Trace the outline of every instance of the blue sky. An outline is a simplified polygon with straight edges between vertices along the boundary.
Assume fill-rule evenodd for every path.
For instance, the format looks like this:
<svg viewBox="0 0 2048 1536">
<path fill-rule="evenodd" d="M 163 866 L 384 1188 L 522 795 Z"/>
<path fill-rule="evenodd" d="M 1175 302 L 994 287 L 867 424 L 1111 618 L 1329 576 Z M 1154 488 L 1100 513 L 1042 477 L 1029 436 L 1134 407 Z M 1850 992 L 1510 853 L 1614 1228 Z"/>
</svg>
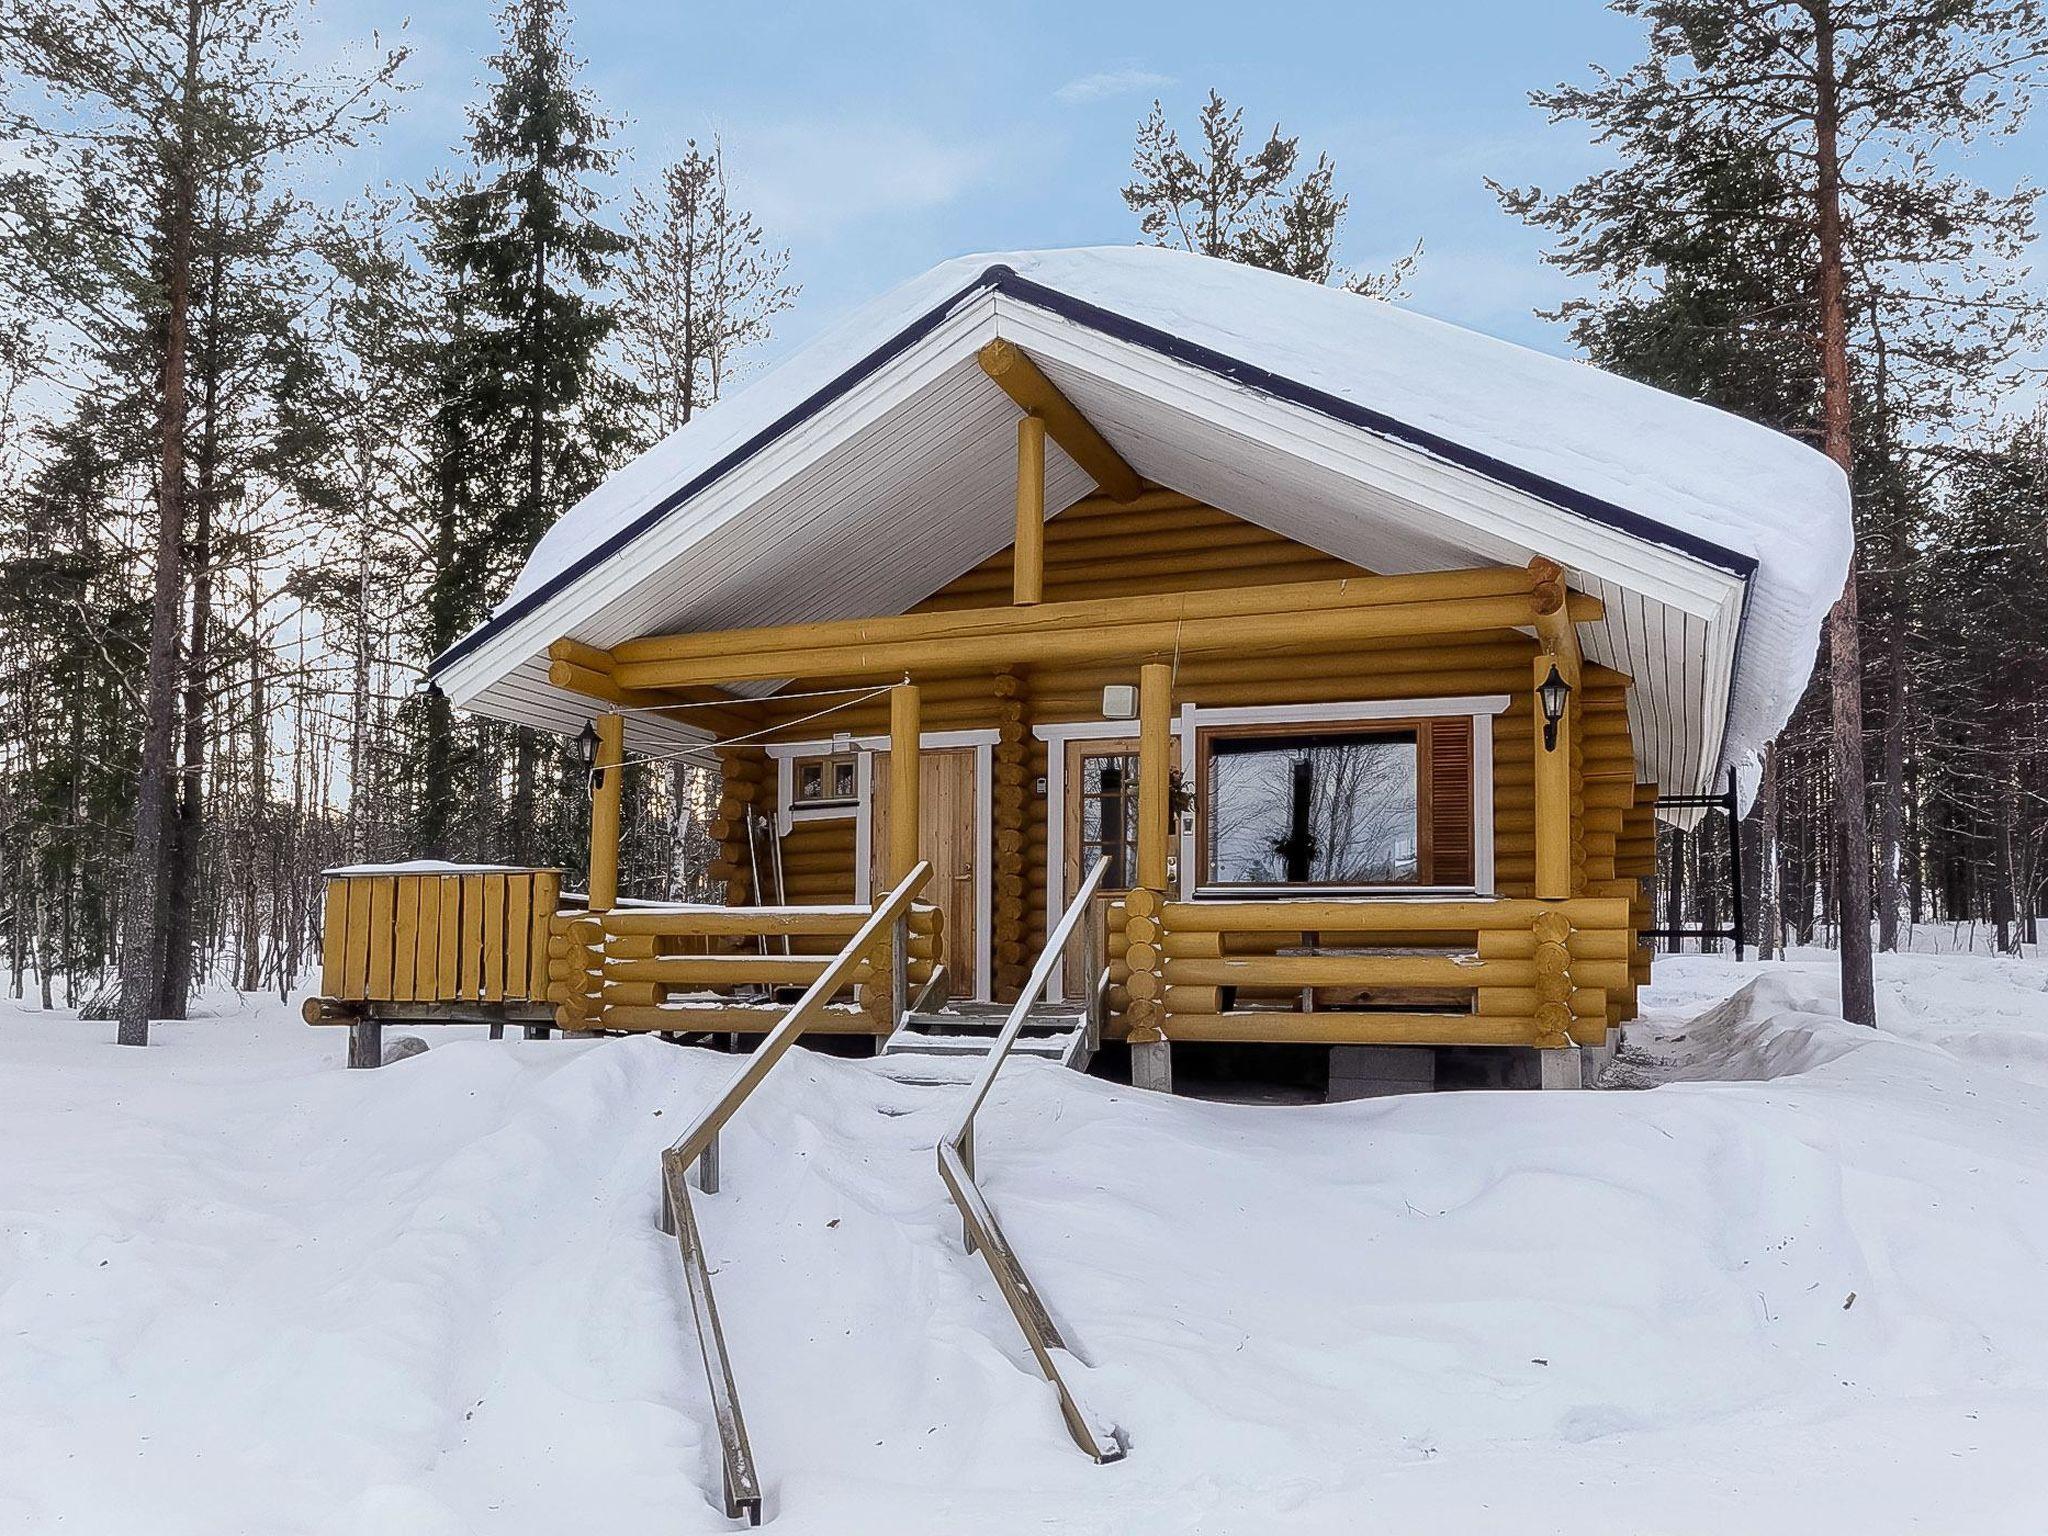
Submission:
<svg viewBox="0 0 2048 1536">
<path fill-rule="evenodd" d="M 1121 199 L 1135 127 L 1155 96 L 1186 126 L 1213 85 L 1262 128 L 1278 119 L 1308 153 L 1327 149 L 1353 202 L 1340 255 L 1352 266 L 1377 266 L 1423 241 L 1410 304 L 1423 311 L 1551 350 L 1566 351 L 1559 329 L 1533 316 L 1568 290 L 1540 260 L 1543 239 L 1501 213 L 1483 179 L 1562 186 L 1598 161 L 1580 130 L 1550 125 L 1526 100 L 1530 89 L 1584 76 L 1592 60 L 1621 66 L 1637 54 L 1636 29 L 1591 0 L 1440 0 L 1434 4 L 1113 3 L 761 3 L 745 5 L 579 0 L 573 41 L 587 63 L 585 78 L 631 153 L 620 179 L 648 178 L 690 138 L 721 132 L 742 199 L 790 251 L 804 295 L 770 351 L 778 354 L 866 298 L 942 259 L 969 251 L 1135 241 L 1139 231 Z M 378 142 L 347 168 L 355 180 L 419 181 L 454 158 L 485 57 L 494 49 L 493 4 L 330 0 L 315 12 L 321 42 L 401 33 L 411 45 L 410 84 Z M 2024 147 L 2001 150 L 1978 174 L 2018 175 L 2034 158 Z"/>
</svg>

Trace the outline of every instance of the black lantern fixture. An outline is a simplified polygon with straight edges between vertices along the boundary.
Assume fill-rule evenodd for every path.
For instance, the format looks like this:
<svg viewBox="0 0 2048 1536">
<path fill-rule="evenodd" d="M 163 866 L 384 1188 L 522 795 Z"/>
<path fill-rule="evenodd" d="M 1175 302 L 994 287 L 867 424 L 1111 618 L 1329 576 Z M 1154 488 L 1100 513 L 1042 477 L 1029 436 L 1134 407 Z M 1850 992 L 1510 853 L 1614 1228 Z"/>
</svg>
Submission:
<svg viewBox="0 0 2048 1536">
<path fill-rule="evenodd" d="M 1557 728 L 1565 713 L 1571 688 L 1553 663 L 1546 678 L 1536 688 L 1545 723 L 1544 742 L 1546 751 L 1555 751 Z"/>
<path fill-rule="evenodd" d="M 598 736 L 593 722 L 587 719 L 577 739 L 579 751 L 588 782 L 593 788 L 602 782 L 602 773 L 595 767 L 598 742 Z"/>
</svg>

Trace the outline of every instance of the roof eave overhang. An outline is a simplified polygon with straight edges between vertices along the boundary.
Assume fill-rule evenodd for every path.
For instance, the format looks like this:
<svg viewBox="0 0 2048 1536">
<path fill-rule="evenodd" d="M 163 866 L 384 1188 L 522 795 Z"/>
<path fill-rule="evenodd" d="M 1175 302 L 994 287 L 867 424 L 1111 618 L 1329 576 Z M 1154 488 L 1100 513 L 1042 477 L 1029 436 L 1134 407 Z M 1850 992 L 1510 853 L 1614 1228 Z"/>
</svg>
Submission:
<svg viewBox="0 0 2048 1536">
<path fill-rule="evenodd" d="M 763 491 L 856 433 L 881 404 L 934 378 L 962 355 L 1000 333 L 1051 359 L 1208 399 L 1258 430 L 1367 475 L 1408 483 L 1418 501 L 1478 534 L 1527 546 L 1617 589 L 1651 593 L 1701 620 L 1709 637 L 1704 694 L 1713 701 L 1693 778 L 1697 786 L 1714 777 L 1755 559 L 1390 417 L 1024 278 L 1005 265 L 986 269 L 715 463 L 672 489 L 592 549 L 499 610 L 431 663 L 429 675 L 457 705 L 469 706 L 598 609 L 635 571 L 674 556 L 723 520 L 741 514 Z"/>
</svg>

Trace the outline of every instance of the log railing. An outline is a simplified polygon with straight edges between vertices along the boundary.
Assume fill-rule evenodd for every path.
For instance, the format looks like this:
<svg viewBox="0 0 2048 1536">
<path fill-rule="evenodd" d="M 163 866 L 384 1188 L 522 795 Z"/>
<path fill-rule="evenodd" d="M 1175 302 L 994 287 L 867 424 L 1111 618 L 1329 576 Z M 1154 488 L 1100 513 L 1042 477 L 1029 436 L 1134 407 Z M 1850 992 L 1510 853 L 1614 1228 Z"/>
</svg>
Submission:
<svg viewBox="0 0 2048 1536">
<path fill-rule="evenodd" d="M 696 1163 L 703 1191 L 714 1194 L 719 1186 L 718 1134 L 807 1029 L 821 1020 L 833 996 L 864 966 L 874 968 L 879 950 L 903 953 L 914 896 L 930 878 L 931 865 L 920 862 L 857 926 L 839 953 L 827 959 L 807 990 L 741 1064 L 725 1088 L 662 1157 L 663 1228 L 677 1237 L 694 1322 L 720 1439 L 724 1506 L 728 1517 L 760 1524 L 761 1488 L 712 1291 L 710 1269 L 690 1202 L 687 1171 Z"/>
<path fill-rule="evenodd" d="M 1033 1008 L 1043 996 L 1077 928 L 1082 924 L 1108 867 L 1107 859 L 1096 862 L 1051 933 L 1020 995 L 1010 1011 L 978 1075 L 956 1129 L 936 1147 L 939 1173 L 961 1214 L 967 1247 L 983 1255 L 1045 1378 L 1054 1387 L 1067 1428 L 1078 1447 L 1101 1463 L 1122 1458 L 1125 1449 L 1116 1430 L 1099 1425 L 1080 1403 L 1059 1369 L 1059 1356 L 1072 1353 L 1002 1231 L 974 1177 L 975 1120 Z M 1101 980 L 1091 957 L 1084 980 L 1093 1029 L 1093 999 L 1101 993 Z M 1084 945 L 1092 958 L 1095 945 Z"/>
<path fill-rule="evenodd" d="M 1112 981 L 1127 984 L 1135 968 L 1162 1000 L 1167 1038 L 1409 1044 L 1490 1044 L 1548 1047 L 1600 1043 L 1607 1027 L 1608 991 L 1629 986 L 1633 943 L 1629 900 L 1605 896 L 1549 900 L 1498 898 L 1343 898 L 1162 903 L 1153 948 L 1112 968 Z M 1226 1009 L 1226 994 L 1237 989 L 1309 992 L 1318 989 L 1417 989 L 1444 999 L 1428 1008 Z"/>
<path fill-rule="evenodd" d="M 837 953 L 790 953 L 790 948 L 837 946 L 861 929 L 873 912 L 864 905 L 745 907 L 696 905 L 644 905 L 573 917 L 563 922 L 550 947 L 550 991 L 562 1027 L 583 1030 L 759 1033 L 779 1025 L 787 1011 L 773 1001 L 774 988 L 812 985 L 841 958 Z M 892 940 L 848 968 L 835 969 L 836 986 L 817 1022 L 847 1033 L 886 1033 L 894 1029 L 903 1002 L 892 994 L 897 946 Z M 924 987 L 941 967 L 944 915 L 935 905 L 913 904 L 906 913 L 901 983 L 914 990 Z"/>
</svg>

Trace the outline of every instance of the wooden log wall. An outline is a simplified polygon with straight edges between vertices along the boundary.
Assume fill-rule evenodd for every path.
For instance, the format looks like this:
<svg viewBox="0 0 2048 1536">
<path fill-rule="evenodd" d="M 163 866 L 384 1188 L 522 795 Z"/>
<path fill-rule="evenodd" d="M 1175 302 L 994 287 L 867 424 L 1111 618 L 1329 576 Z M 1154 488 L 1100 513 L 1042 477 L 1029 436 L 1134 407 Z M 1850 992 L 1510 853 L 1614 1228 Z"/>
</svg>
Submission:
<svg viewBox="0 0 2048 1536">
<path fill-rule="evenodd" d="M 1516 629 L 1434 637 L 1291 644 L 1182 657 L 1174 674 L 1174 702 L 1218 706 L 1506 694 L 1512 702 L 1493 722 L 1495 889 L 1504 896 L 1530 896 L 1534 882 L 1534 705 L 1529 683 L 1537 642 Z M 1100 719 L 1103 687 L 1138 681 L 1137 664 L 1078 662 L 918 675 L 926 731 L 993 727 L 1003 732 L 995 767 L 992 955 L 999 994 L 1018 985 L 1045 936 L 1049 818 L 1064 813 L 1036 792 L 1051 768 L 1047 745 L 1030 733 L 1041 723 Z M 1331 580 L 1368 572 L 1173 491 L 1151 488 L 1130 504 L 1086 498 L 1045 525 L 1044 596 L 1050 602 L 1230 588 L 1248 583 Z M 1590 664 L 1574 697 L 1572 883 L 1575 896 L 1640 895 L 1639 883 L 1618 864 L 1626 816 L 1635 809 L 1635 769 L 1626 708 L 1627 678 Z M 784 844 L 790 901 L 846 901 L 853 892 L 853 821 L 799 823 Z M 1013 596 L 1011 551 L 1004 550 L 950 584 L 915 610 L 925 612 L 1006 606 Z M 887 700 L 878 698 L 785 731 L 787 739 L 887 733 Z M 772 811 L 773 775 L 741 766 L 727 789 L 759 794 Z M 793 722 L 817 708 L 815 699 L 763 703 L 764 719 Z M 1603 1014 L 1631 1013 L 1637 983 L 1607 988 Z M 806 679 L 802 689 L 871 684 L 873 679 Z"/>
</svg>

